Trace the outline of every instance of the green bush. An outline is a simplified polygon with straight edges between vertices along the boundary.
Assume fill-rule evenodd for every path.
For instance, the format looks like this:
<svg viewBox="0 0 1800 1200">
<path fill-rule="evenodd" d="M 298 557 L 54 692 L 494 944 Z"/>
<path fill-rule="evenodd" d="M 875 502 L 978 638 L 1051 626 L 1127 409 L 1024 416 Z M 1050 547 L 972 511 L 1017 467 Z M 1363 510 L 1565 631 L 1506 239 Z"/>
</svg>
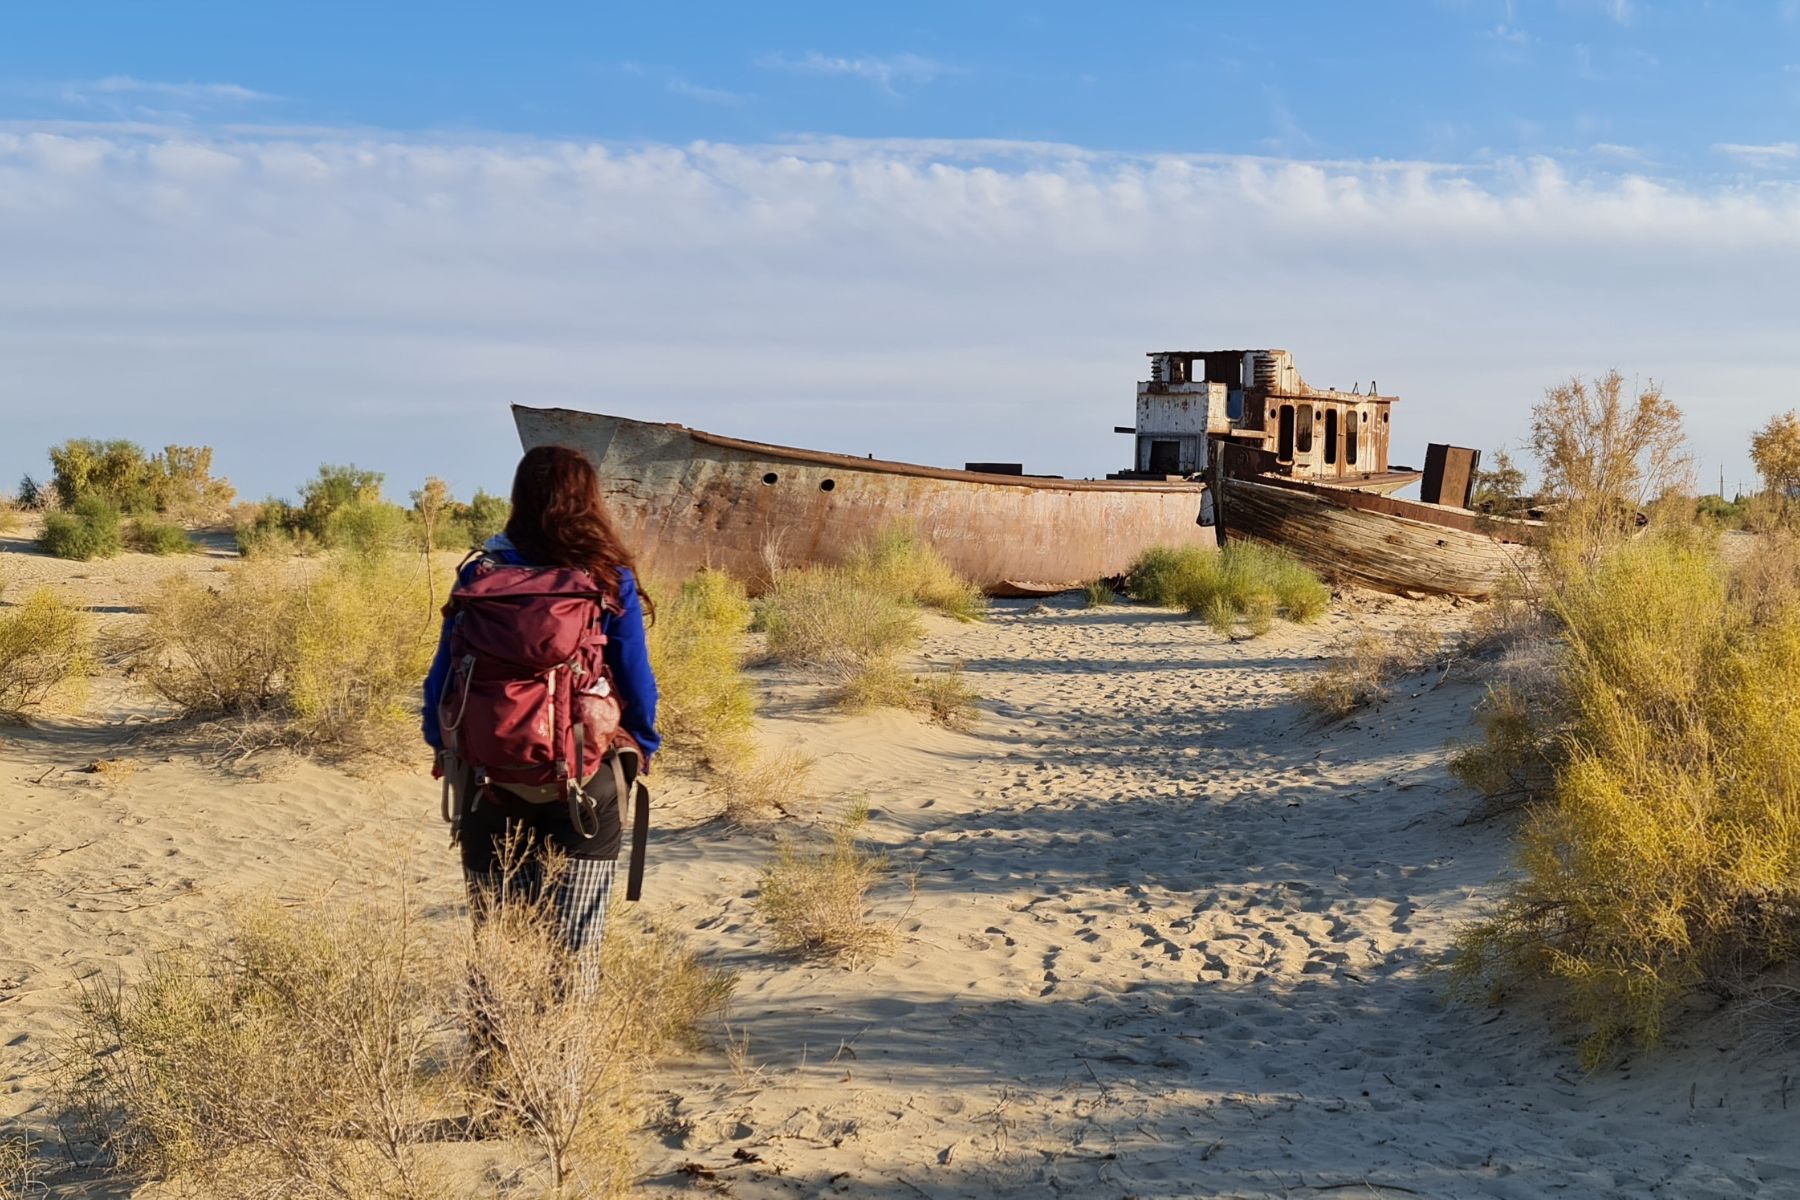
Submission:
<svg viewBox="0 0 1800 1200">
<path fill-rule="evenodd" d="M 63 508 L 71 508 L 84 499 L 96 496 L 116 508 L 136 512 L 153 511 L 154 501 L 150 486 L 151 468 L 143 450 L 133 442 L 122 439 L 106 440 L 82 438 L 68 440 L 48 451 L 53 470 L 51 484 Z"/>
<path fill-rule="evenodd" d="M 326 547 L 363 558 L 378 558 L 407 547 L 413 540 L 407 513 L 397 505 L 378 500 L 357 502 L 334 509 L 327 521 L 321 540 Z"/>
<path fill-rule="evenodd" d="M 454 518 L 468 530 L 469 544 L 473 547 L 481 546 L 489 539 L 503 530 L 510 516 L 510 501 L 506 496 L 494 495 L 478 488 L 469 504 L 460 507 Z"/>
<path fill-rule="evenodd" d="M 331 519 L 338 510 L 355 505 L 369 505 L 381 502 L 384 474 L 355 467 L 326 464 L 320 467 L 315 478 L 303 484 L 300 490 L 300 509 L 296 519 L 296 530 L 303 530 L 322 543 L 329 543 Z"/>
<path fill-rule="evenodd" d="M 1092 608 L 1110 606 L 1117 603 L 1118 598 L 1109 582 L 1104 579 L 1095 579 L 1086 584 L 1083 591 L 1083 607 Z"/>
<path fill-rule="evenodd" d="M 1585 1034 L 1584 1057 L 1592 1066 L 1624 1042 L 1654 1043 L 1674 1002 L 1699 986 L 1727 987 L 1734 974 L 1789 958 L 1800 934 L 1800 706 L 1793 704 L 1793 681 L 1800 669 L 1800 608 L 1791 603 L 1757 615 L 1731 598 L 1724 568 L 1712 542 L 1675 531 L 1656 533 L 1603 551 L 1589 571 L 1568 576 L 1550 602 L 1560 636 L 1553 695 L 1538 687 L 1531 703 L 1566 710 L 1549 798 L 1530 809 L 1518 852 L 1522 872 L 1493 916 L 1464 935 L 1456 970 L 1465 991 L 1494 992 L 1528 980 L 1549 980 Z"/>
<path fill-rule="evenodd" d="M 963 621 L 977 620 L 986 614 L 986 600 L 979 588 L 957 574 L 934 548 L 905 526 L 895 526 L 882 531 L 854 550 L 842 566 L 856 583 L 872 591 L 885 594 L 903 602 L 937 610 Z"/>
<path fill-rule="evenodd" d="M 133 548 L 145 553 L 160 556 L 189 553 L 194 550 L 194 545 L 187 532 L 178 525 L 140 518 L 133 523 L 130 540 Z"/>
<path fill-rule="evenodd" d="M 38 540 L 39 550 L 56 557 L 80 561 L 114 557 L 124 550 L 120 511 L 101 496 L 93 495 L 78 500 L 72 511 L 48 514 L 45 519 Z"/>
<path fill-rule="evenodd" d="M 1140 554 L 1126 573 L 1125 588 L 1135 598 L 1159 606 L 1180 608 L 1207 621 L 1228 637 L 1240 619 L 1248 620 L 1253 634 L 1267 631 L 1274 614 L 1300 623 L 1317 619 L 1329 605 L 1330 589 L 1290 555 L 1259 543 L 1233 543 L 1217 551 L 1199 547 L 1153 547 Z"/>
</svg>

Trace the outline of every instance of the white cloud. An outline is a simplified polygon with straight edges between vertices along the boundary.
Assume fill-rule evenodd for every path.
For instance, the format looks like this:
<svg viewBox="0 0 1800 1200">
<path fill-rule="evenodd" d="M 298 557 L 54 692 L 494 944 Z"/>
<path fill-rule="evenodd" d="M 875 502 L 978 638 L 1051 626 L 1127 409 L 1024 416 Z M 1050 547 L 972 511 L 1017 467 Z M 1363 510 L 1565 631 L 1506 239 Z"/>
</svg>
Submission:
<svg viewBox="0 0 1800 1200">
<path fill-rule="evenodd" d="M 666 80 L 665 88 L 669 93 L 703 103 L 731 107 L 739 106 L 744 103 L 745 97 L 738 93 L 723 89 L 713 88 L 695 84 L 678 75 Z"/>
<path fill-rule="evenodd" d="M 929 83 L 944 76 L 965 73 L 963 69 L 910 53 L 884 57 L 868 56 L 830 56 L 812 51 L 802 56 L 766 55 L 756 59 L 756 65 L 764 68 L 803 73 L 847 76 L 869 81 L 890 94 L 897 94 L 897 83 Z"/>
<path fill-rule="evenodd" d="M 99 98 L 151 97 L 166 102 L 194 105 L 241 104 L 272 100 L 277 97 L 233 83 L 211 83 L 148 81 L 120 74 L 96 80 L 71 82 L 62 87 L 62 96 L 70 101 L 91 102 Z"/>
<path fill-rule="evenodd" d="M 503 485 L 510 467 L 509 402 L 591 407 L 784 442 L 938 462 L 999 458 L 1076 476 L 1117 468 L 1122 448 L 1097 435 L 1127 417 L 1143 351 L 1165 344 L 1287 346 L 1310 379 L 1330 385 L 1375 377 L 1406 400 L 1396 422 L 1401 458 L 1417 458 L 1428 439 L 1488 447 L 1517 440 L 1540 388 L 1574 371 L 1624 370 L 1658 378 L 1693 413 L 1701 458 L 1743 476 L 1747 433 L 1790 400 L 1800 354 L 1785 325 L 1800 251 L 1800 187 L 1689 187 L 1636 174 L 1586 173 L 1540 158 L 1483 166 L 1113 154 L 1045 144 L 822 140 L 775 145 L 631 146 L 496 139 L 58 128 L 10 125 L 0 139 L 0 392 L 9 421 L 0 479 L 41 468 L 39 446 L 86 434 L 211 443 L 244 490 L 289 489 L 320 461 L 354 458 L 409 486 L 434 471 L 463 487 Z"/>
<path fill-rule="evenodd" d="M 1800 158 L 1800 143 L 1791 142 L 1767 144 L 1715 143 L 1713 148 L 1716 152 L 1738 160 L 1750 166 L 1767 166 Z"/>
<path fill-rule="evenodd" d="M 1637 163 L 1645 161 L 1645 154 L 1636 147 L 1616 143 L 1598 142 L 1588 147 L 1591 154 L 1616 161 Z"/>
</svg>

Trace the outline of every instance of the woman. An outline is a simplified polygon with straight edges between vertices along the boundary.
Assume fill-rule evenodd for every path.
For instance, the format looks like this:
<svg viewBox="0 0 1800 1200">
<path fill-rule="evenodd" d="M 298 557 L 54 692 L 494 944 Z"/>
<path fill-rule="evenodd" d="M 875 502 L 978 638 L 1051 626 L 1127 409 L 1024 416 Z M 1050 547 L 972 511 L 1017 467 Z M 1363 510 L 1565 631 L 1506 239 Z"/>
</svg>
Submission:
<svg viewBox="0 0 1800 1200">
<path fill-rule="evenodd" d="M 617 694 L 618 727 L 631 738 L 645 768 L 661 742 L 655 728 L 657 693 L 645 641 L 645 608 L 655 609 L 638 589 L 632 559 L 614 529 L 602 501 L 597 473 L 583 454 L 562 446 L 529 449 L 515 472 L 508 523 L 460 573 L 459 588 L 495 567 L 573 568 L 587 573 L 605 596 L 601 626 L 604 661 Z M 578 991 L 590 995 L 598 984 L 600 943 L 622 837 L 616 788 L 633 780 L 625 773 L 598 769 L 600 751 L 590 746 L 582 805 L 533 801 L 498 784 L 476 788 L 460 816 L 460 838 L 463 867 L 477 921 L 502 886 L 528 902 L 537 902 L 543 883 L 543 854 L 556 852 L 566 860 L 550 898 L 563 940 L 578 971 Z M 448 754 L 439 707 L 452 676 L 452 606 L 448 606 L 440 646 L 424 686 L 423 738 L 438 752 L 439 772 L 461 770 Z M 525 847 L 528 860 L 510 872 L 502 870 L 509 845 Z"/>
</svg>

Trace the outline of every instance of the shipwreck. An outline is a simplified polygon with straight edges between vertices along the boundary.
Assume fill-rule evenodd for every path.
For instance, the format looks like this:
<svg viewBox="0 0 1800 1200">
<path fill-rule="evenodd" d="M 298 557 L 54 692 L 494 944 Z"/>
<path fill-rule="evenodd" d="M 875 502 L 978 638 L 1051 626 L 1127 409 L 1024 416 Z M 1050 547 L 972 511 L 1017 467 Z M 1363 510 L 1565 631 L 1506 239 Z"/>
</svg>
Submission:
<svg viewBox="0 0 1800 1200">
<path fill-rule="evenodd" d="M 1313 387 L 1300 376 L 1286 350 L 1153 352 L 1149 380 L 1138 383 L 1137 425 L 1119 430 L 1133 434 L 1137 451 L 1134 469 L 1119 476 L 1133 479 L 1172 467 L 1210 482 L 1219 536 L 1283 547 L 1327 579 L 1395 593 L 1484 597 L 1521 572 L 1542 527 L 1539 522 L 1487 516 L 1469 509 L 1480 453 L 1472 449 L 1432 443 L 1423 471 L 1389 464 L 1394 396 L 1381 394 L 1374 382 L 1347 390 Z M 1402 499 L 1391 494 L 1418 482 L 1420 499 Z"/>
<path fill-rule="evenodd" d="M 1098 480 L 1028 475 L 1018 463 L 972 463 L 953 469 L 783 446 L 600 413 L 513 406 L 523 445 L 563 444 L 584 451 L 599 469 L 609 506 L 648 574 L 673 579 L 712 566 L 759 585 L 774 564 L 834 564 L 882 528 L 908 526 L 992 596 L 1045 596 L 1121 574 L 1152 545 L 1216 547 L 1219 537 L 1262 541 L 1285 548 L 1330 579 L 1395 592 L 1485 596 L 1517 570 L 1535 523 L 1480 516 L 1466 507 L 1479 456 L 1472 450 L 1433 445 L 1424 472 L 1389 464 L 1393 397 L 1359 385 L 1349 391 L 1309 386 L 1284 349 L 1152 352 L 1148 379 L 1137 383 L 1136 423 L 1115 429 L 1133 438 L 1131 466 Z M 1390 493 L 1422 482 L 1423 499 L 1401 500 Z"/>
</svg>

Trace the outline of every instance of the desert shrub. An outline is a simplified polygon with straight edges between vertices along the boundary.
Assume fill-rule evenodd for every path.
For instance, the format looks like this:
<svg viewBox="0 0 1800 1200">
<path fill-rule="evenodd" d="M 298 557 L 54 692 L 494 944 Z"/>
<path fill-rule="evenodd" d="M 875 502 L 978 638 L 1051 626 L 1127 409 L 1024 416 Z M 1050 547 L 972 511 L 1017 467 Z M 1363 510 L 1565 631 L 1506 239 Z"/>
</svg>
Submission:
<svg viewBox="0 0 1800 1200">
<path fill-rule="evenodd" d="M 1494 915 L 1463 936 L 1457 969 L 1465 989 L 1490 990 L 1532 977 L 1550 980 L 1585 1033 L 1584 1057 L 1598 1064 L 1622 1041 L 1655 1042 L 1671 1003 L 1699 984 L 1718 983 L 1794 952 L 1800 867 L 1800 708 L 1792 703 L 1792 675 L 1800 666 L 1800 610 L 1786 606 L 1758 621 L 1730 602 L 1725 572 L 1708 540 L 1655 534 L 1614 548 L 1596 560 L 1592 572 L 1568 580 L 1552 602 L 1562 640 L 1556 670 L 1568 715 L 1549 797 L 1529 811 L 1518 854 L 1523 871 Z"/>
<path fill-rule="evenodd" d="M 1790 410 L 1774 417 L 1753 435 L 1750 452 L 1754 464 L 1769 490 L 1784 496 L 1791 496 L 1800 491 L 1800 413 Z"/>
<path fill-rule="evenodd" d="M 1730 574 L 1730 591 L 1734 605 L 1745 610 L 1753 621 L 1767 620 L 1779 612 L 1800 602 L 1800 534 L 1787 525 L 1776 525 L 1755 538 L 1750 550 L 1733 568 Z"/>
<path fill-rule="evenodd" d="M 16 490 L 15 503 L 21 509 L 28 511 L 41 511 L 54 500 L 54 492 L 41 484 L 31 474 L 24 474 L 21 478 Z"/>
<path fill-rule="evenodd" d="M 382 501 L 381 489 L 384 478 L 382 473 L 349 466 L 326 464 L 321 465 L 316 476 L 302 485 L 300 491 L 299 527 L 310 533 L 322 542 L 327 541 L 331 517 L 340 509 L 359 504 L 372 504 Z"/>
<path fill-rule="evenodd" d="M 417 689 L 436 647 L 437 621 L 425 566 L 417 563 L 336 559 L 306 579 L 289 579 L 277 564 L 252 562 L 225 574 L 216 588 L 190 579 L 167 579 L 143 601 L 147 619 L 125 648 L 129 670 L 139 684 L 189 717 L 246 716 L 261 713 L 282 718 L 288 733 L 301 744 L 348 752 L 379 750 L 410 736 L 417 713 Z"/>
<path fill-rule="evenodd" d="M 1083 591 L 1083 606 L 1089 608 L 1105 607 L 1117 604 L 1118 598 L 1109 582 L 1104 579 L 1094 579 L 1085 585 Z"/>
<path fill-rule="evenodd" d="M 287 501 L 276 497 L 271 497 L 261 502 L 234 506 L 231 514 L 235 537 L 240 553 L 247 557 L 276 557 L 315 553 L 321 545 L 317 538 L 303 527 L 301 510 Z"/>
<path fill-rule="evenodd" d="M 547 904 L 525 901 L 484 907 L 491 917 L 459 940 L 407 895 L 351 906 L 252 904 L 234 906 L 224 933 L 158 954 L 132 983 L 97 982 L 87 989 L 65 1051 L 61 1092 L 63 1129 L 133 1177 L 169 1181 L 178 1195 L 439 1197 L 480 1194 L 438 1172 L 426 1143 L 512 1133 L 543 1149 L 555 1195 L 621 1196 L 633 1176 L 634 1141 L 649 1098 L 644 1073 L 663 1052 L 701 1044 L 704 1023 L 728 1000 L 731 978 L 698 963 L 678 933 L 615 910 L 609 918 L 601 993 L 588 999 L 568 995 L 566 965 Z M 459 1033 L 472 1022 L 502 1034 L 474 1053 Z M 458 1101 L 487 1122 L 451 1122 Z"/>
<path fill-rule="evenodd" d="M 51 484 L 62 507 L 71 508 L 87 497 L 99 498 L 117 509 L 138 512 L 153 510 L 154 504 L 150 486 L 151 468 L 143 450 L 133 442 L 122 439 L 106 440 L 82 438 L 68 440 L 48 451 L 53 470 Z"/>
<path fill-rule="evenodd" d="M 414 736 L 418 705 L 418 689 L 435 651 L 439 627 L 427 566 L 419 562 L 381 561 L 338 561 L 304 585 L 299 617 L 290 632 L 290 660 L 284 668 L 286 703 L 297 731 L 307 742 L 348 749 L 378 749 Z"/>
<path fill-rule="evenodd" d="M 294 630 L 301 617 L 302 591 L 272 564 L 254 563 L 223 573 L 215 586 L 184 575 L 165 579 L 141 601 L 145 620 L 123 647 L 131 676 L 140 685 L 187 716 L 203 718 L 256 713 L 278 708 L 285 697 L 286 673 L 292 662 Z"/>
<path fill-rule="evenodd" d="M 885 949 L 892 939 L 892 931 L 873 920 L 867 892 L 889 868 L 885 856 L 867 852 L 859 842 L 869 814 L 866 804 L 856 804 L 829 827 L 820 846 L 784 840 L 762 874 L 756 904 L 780 948 L 821 955 L 853 964 Z"/>
<path fill-rule="evenodd" d="M 968 684 L 961 668 L 917 674 L 906 670 L 893 661 L 884 659 L 868 663 L 845 680 L 839 692 L 839 702 L 852 712 L 880 708 L 896 708 L 915 712 L 933 722 L 952 729 L 965 730 L 974 725 L 979 715 L 978 696 Z"/>
<path fill-rule="evenodd" d="M 48 703 L 55 695 L 75 690 L 93 667 L 91 631 L 88 615 L 59 600 L 49 589 L 41 589 L 28 596 L 22 604 L 0 612 L 0 719 L 17 720 Z"/>
<path fill-rule="evenodd" d="M 1590 567 L 1610 546 L 1633 529 L 1639 513 L 1656 498 L 1688 491 L 1693 463 L 1686 450 L 1680 410 L 1653 381 L 1628 398 L 1622 375 L 1616 370 L 1591 381 L 1577 376 L 1549 389 L 1531 413 L 1531 443 L 1548 497 L 1557 505 L 1546 558 L 1555 574 L 1579 574 Z"/>
<path fill-rule="evenodd" d="M 849 555 L 842 566 L 852 580 L 871 591 L 891 596 L 901 601 L 936 610 L 965 621 L 978 619 L 986 614 L 986 600 L 980 589 L 957 574 L 936 550 L 906 526 L 892 526 L 871 537 Z"/>
<path fill-rule="evenodd" d="M 235 490 L 228 481 L 211 475 L 213 452 L 210 447 L 179 446 L 171 444 L 147 461 L 147 486 L 152 506 L 156 512 L 196 521 L 212 521 L 227 511 L 235 498 Z"/>
<path fill-rule="evenodd" d="M 1476 472 L 1470 506 L 1476 511 L 1488 513 L 1507 513 L 1524 506 L 1525 472 L 1516 465 L 1507 450 L 1498 450 L 1492 457 L 1491 465 Z"/>
<path fill-rule="evenodd" d="M 752 609 L 741 585 L 723 572 L 707 570 L 694 575 L 677 589 L 657 588 L 663 599 L 647 632 L 649 652 L 659 688 L 658 726 L 665 738 L 663 754 L 672 760 L 724 767 L 738 764 L 754 754 L 751 732 L 754 713 L 754 697 L 743 671 Z"/>
<path fill-rule="evenodd" d="M 890 593 L 870 588 L 841 568 L 805 567 L 779 571 L 762 599 L 761 624 L 767 635 L 767 653 L 775 660 L 818 669 L 836 680 L 848 680 L 872 662 L 885 662 L 916 641 L 922 633 L 915 607 Z"/>
<path fill-rule="evenodd" d="M 705 1019 L 722 1009 L 731 992 L 731 977 L 698 964 L 674 930 L 652 929 L 614 909 L 603 943 L 601 980 L 594 995 L 581 995 L 560 939 L 558 914 L 548 902 L 505 889 L 477 900 L 483 917 L 471 931 L 468 954 L 473 983 L 469 991 L 469 1020 L 483 1033 L 472 1079 L 471 1107 L 489 1106 L 502 1128 L 535 1144 L 547 1165 L 553 1196 L 613 1197 L 627 1195 L 635 1173 L 633 1137 L 648 1108 L 643 1070 L 666 1048 L 696 1045 Z M 536 896 L 551 896 L 565 864 L 553 857 L 544 865 L 545 881 Z M 517 846 L 508 848 L 506 871 L 518 869 Z"/>
<path fill-rule="evenodd" d="M 1716 529 L 1739 530 L 1746 528 L 1748 521 L 1748 505 L 1742 497 L 1727 501 L 1721 495 L 1704 495 L 1695 500 L 1695 517 L 1701 522 Z"/>
<path fill-rule="evenodd" d="M 714 767 L 721 785 L 724 817 L 743 825 L 766 821 L 786 813 L 791 802 L 805 794 L 805 783 L 815 760 L 793 747 L 771 753 L 752 748 L 748 753 Z"/>
<path fill-rule="evenodd" d="M 1339 719 L 1368 706 L 1388 700 L 1394 681 L 1429 668 L 1442 648 L 1442 637 L 1422 620 L 1392 632 L 1365 628 L 1352 635 L 1328 657 L 1324 667 L 1311 675 L 1300 687 L 1301 702 L 1325 719 Z"/>
<path fill-rule="evenodd" d="M 120 511 L 108 501 L 96 495 L 81 498 L 69 512 L 52 513 L 46 516 L 38 540 L 39 549 L 52 556 L 80 561 L 114 557 L 124 550 Z"/>
<path fill-rule="evenodd" d="M 455 518 L 467 527 L 471 546 L 480 546 L 490 538 L 502 531 L 510 515 L 510 500 L 505 496 L 495 495 L 478 488 L 469 502 Z"/>
<path fill-rule="evenodd" d="M 322 542 L 327 548 L 365 559 L 380 558 L 407 547 L 414 540 L 406 511 L 397 505 L 378 500 L 356 502 L 334 509 L 326 522 Z"/>
<path fill-rule="evenodd" d="M 1253 633 L 1266 632 L 1276 614 L 1298 622 L 1313 621 L 1324 612 L 1330 601 L 1330 589 L 1312 573 L 1285 552 L 1256 543 L 1232 543 L 1217 551 L 1199 547 L 1151 547 L 1136 558 L 1125 577 L 1126 590 L 1136 598 L 1160 606 L 1181 608 L 1204 619 L 1223 635 L 1231 636 L 1241 618 L 1249 621 Z"/>
<path fill-rule="evenodd" d="M 133 548 L 145 553 L 161 556 L 193 552 L 194 546 L 186 531 L 179 525 L 155 521 L 147 518 L 139 518 L 133 522 L 130 533 L 130 542 Z"/>
<path fill-rule="evenodd" d="M 418 1155 L 428 1101 L 418 1079 L 427 1051 L 451 1027 L 438 1002 L 449 989 L 450 957 L 409 907 L 375 905 L 343 910 L 286 909 L 269 902 L 233 912 L 227 938 L 153 956 L 141 978 L 130 984 L 95 983 L 86 990 L 67 1054 L 66 1106 L 69 1122 L 127 1172 L 218 1196 L 291 1195 L 441 1195 Z"/>
</svg>

